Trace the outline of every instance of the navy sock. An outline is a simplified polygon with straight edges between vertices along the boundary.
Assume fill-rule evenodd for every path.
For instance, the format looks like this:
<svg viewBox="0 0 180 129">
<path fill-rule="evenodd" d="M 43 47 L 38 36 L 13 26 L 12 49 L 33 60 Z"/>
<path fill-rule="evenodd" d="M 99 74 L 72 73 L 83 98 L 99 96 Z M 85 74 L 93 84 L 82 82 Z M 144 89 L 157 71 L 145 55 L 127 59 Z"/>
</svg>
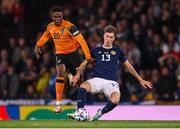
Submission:
<svg viewBox="0 0 180 129">
<path fill-rule="evenodd" d="M 102 114 L 106 113 L 110 111 L 116 107 L 118 105 L 116 104 L 115 104 L 110 101 L 109 100 L 104 108 L 103 106 L 103 109 L 101 111 Z"/>
<path fill-rule="evenodd" d="M 77 102 L 77 108 L 79 109 L 80 108 L 84 108 L 85 103 L 86 105 L 87 99 L 87 92 L 85 88 L 81 88 L 80 86 L 78 93 Z"/>
</svg>

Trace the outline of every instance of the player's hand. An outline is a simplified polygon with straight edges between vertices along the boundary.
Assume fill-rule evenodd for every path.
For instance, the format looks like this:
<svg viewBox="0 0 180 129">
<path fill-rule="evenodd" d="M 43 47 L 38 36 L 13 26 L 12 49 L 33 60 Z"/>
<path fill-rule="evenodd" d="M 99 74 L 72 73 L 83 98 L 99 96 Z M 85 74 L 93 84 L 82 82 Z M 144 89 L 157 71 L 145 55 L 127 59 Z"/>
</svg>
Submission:
<svg viewBox="0 0 180 129">
<path fill-rule="evenodd" d="M 76 75 L 72 77 L 71 84 L 73 87 L 76 86 L 77 83 L 80 78 L 80 75 Z"/>
<path fill-rule="evenodd" d="M 153 86 L 152 82 L 147 81 L 143 80 L 140 81 L 141 86 L 143 86 L 145 88 L 150 88 L 150 90 Z"/>
<path fill-rule="evenodd" d="M 40 54 L 43 52 L 41 52 L 41 48 L 37 46 L 36 46 L 34 50 L 35 53 L 38 60 L 40 58 Z"/>
</svg>

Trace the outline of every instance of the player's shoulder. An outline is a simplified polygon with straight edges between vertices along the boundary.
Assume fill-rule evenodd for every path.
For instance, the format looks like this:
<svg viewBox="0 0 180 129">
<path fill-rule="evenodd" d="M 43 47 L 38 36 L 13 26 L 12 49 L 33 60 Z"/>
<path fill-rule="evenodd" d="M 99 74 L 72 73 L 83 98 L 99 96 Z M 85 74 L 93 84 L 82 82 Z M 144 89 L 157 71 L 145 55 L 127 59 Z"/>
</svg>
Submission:
<svg viewBox="0 0 180 129">
<path fill-rule="evenodd" d="M 115 49 L 116 51 L 123 52 L 123 51 L 119 46 L 115 45 L 114 44 L 112 49 Z"/>
<path fill-rule="evenodd" d="M 65 20 L 61 21 L 63 22 L 62 25 L 67 28 L 71 28 L 69 27 L 74 26 L 74 24 L 69 21 Z"/>
<path fill-rule="evenodd" d="M 46 30 L 48 30 L 48 31 L 54 27 L 55 26 L 54 22 L 51 22 L 47 24 Z"/>
<path fill-rule="evenodd" d="M 102 46 L 98 46 L 96 47 L 92 49 L 91 48 L 91 53 L 97 54 L 98 52 L 102 52 L 103 50 Z"/>
<path fill-rule="evenodd" d="M 115 45 L 113 45 L 113 49 L 118 49 L 119 51 L 120 47 L 116 45 Z"/>
<path fill-rule="evenodd" d="M 47 28 L 54 26 L 54 22 L 51 22 L 47 24 Z"/>
<path fill-rule="evenodd" d="M 98 45 L 97 45 L 95 49 L 103 49 L 102 44 Z"/>
<path fill-rule="evenodd" d="M 63 20 L 62 25 L 64 27 L 72 34 L 70 35 L 76 36 L 80 33 L 74 24 L 69 21 L 65 20 Z"/>
<path fill-rule="evenodd" d="M 96 51 L 94 50 L 102 50 L 103 48 L 101 44 L 100 46 L 98 46 L 92 49 L 92 50 Z"/>
</svg>

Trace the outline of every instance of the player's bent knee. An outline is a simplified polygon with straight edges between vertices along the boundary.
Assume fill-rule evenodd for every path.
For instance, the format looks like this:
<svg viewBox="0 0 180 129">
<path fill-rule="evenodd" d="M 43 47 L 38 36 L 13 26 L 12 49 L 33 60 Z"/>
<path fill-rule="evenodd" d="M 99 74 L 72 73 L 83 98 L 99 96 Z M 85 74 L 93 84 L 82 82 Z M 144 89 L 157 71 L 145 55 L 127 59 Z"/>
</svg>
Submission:
<svg viewBox="0 0 180 129">
<path fill-rule="evenodd" d="M 60 71 L 58 71 L 57 74 L 58 77 L 65 77 L 65 73 Z"/>
<path fill-rule="evenodd" d="M 117 104 L 118 105 L 119 103 L 119 99 L 114 99 L 110 101 L 114 104 Z"/>
<path fill-rule="evenodd" d="M 110 101 L 114 104 L 119 104 L 120 98 L 120 93 L 116 92 L 113 92 L 110 97 Z"/>
<path fill-rule="evenodd" d="M 64 78 L 65 72 L 66 70 L 65 65 L 58 65 L 57 68 L 57 76 L 62 77 L 63 76 Z"/>
</svg>

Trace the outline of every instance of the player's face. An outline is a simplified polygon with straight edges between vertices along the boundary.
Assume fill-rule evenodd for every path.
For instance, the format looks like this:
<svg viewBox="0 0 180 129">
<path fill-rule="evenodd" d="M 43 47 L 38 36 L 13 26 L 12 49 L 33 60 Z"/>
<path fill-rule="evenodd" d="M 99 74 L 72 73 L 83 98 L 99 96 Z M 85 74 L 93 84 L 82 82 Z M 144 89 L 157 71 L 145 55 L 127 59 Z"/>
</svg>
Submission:
<svg viewBox="0 0 180 129">
<path fill-rule="evenodd" d="M 60 25 L 63 19 L 63 13 L 61 12 L 53 12 L 52 15 L 52 19 L 55 23 L 56 25 Z"/>
<path fill-rule="evenodd" d="M 108 47 L 111 47 L 113 43 L 115 40 L 115 34 L 113 33 L 106 32 L 104 35 L 104 45 Z"/>
</svg>

